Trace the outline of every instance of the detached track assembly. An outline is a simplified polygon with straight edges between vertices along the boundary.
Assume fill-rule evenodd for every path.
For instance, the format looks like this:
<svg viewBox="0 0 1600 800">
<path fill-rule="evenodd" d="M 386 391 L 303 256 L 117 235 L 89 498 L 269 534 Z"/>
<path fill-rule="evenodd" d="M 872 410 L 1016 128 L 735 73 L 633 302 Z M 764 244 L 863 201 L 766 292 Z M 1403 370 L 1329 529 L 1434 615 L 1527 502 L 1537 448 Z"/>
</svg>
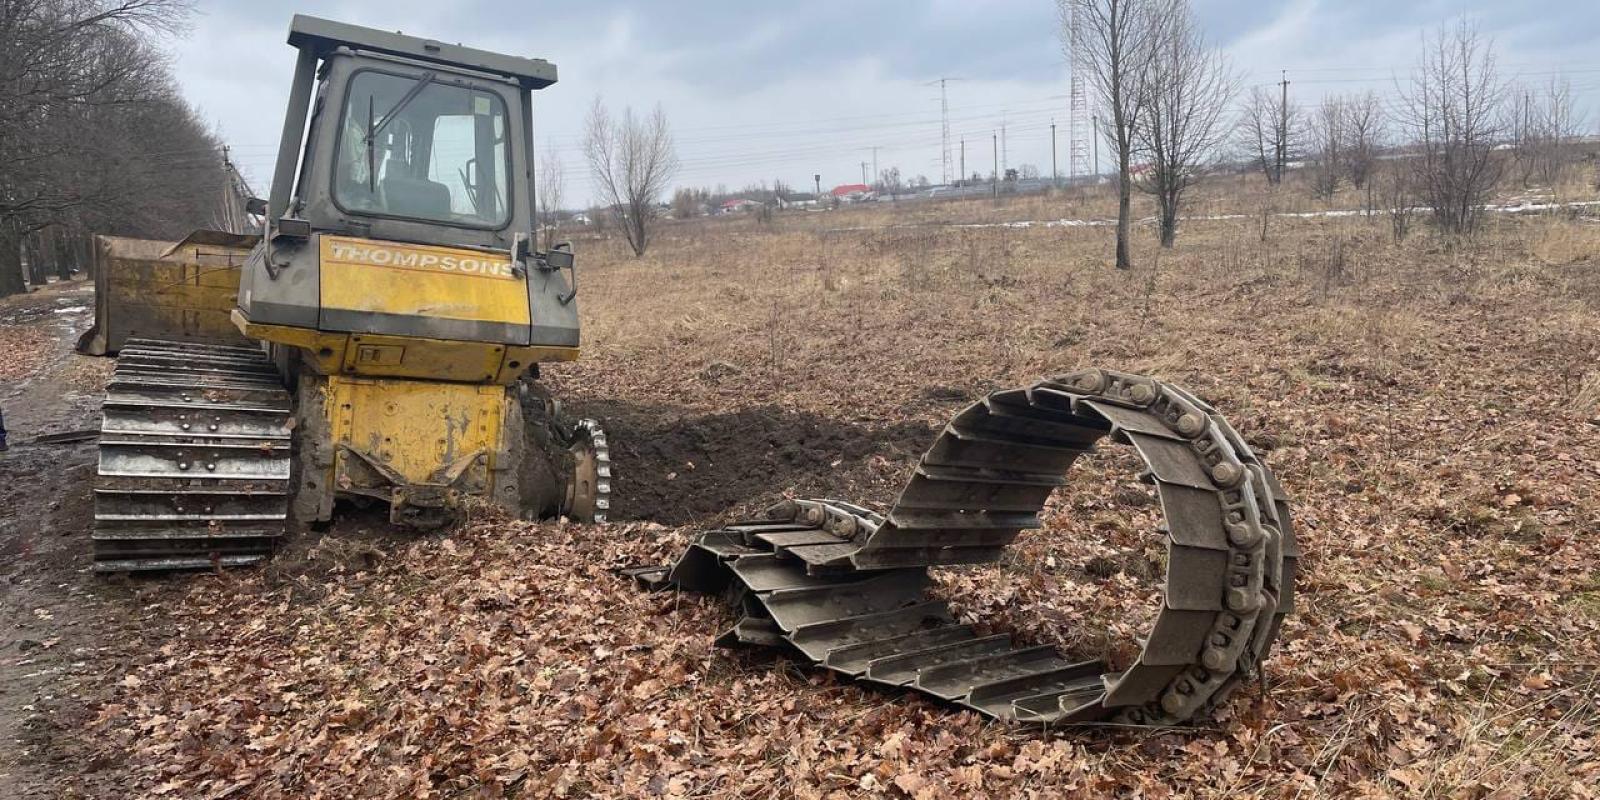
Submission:
<svg viewBox="0 0 1600 800">
<path fill-rule="evenodd" d="M 1298 551 L 1283 490 L 1266 466 L 1212 407 L 1183 390 L 1148 378 L 1105 370 L 1088 370 L 990 395 L 959 412 L 929 449 L 887 517 L 848 503 L 828 500 L 787 501 L 769 509 L 765 519 L 703 533 L 673 566 L 627 570 L 645 586 L 727 594 L 742 618 L 717 641 L 787 647 L 822 666 L 864 681 L 912 689 L 1002 720 L 1043 723 L 1178 724 L 1212 709 L 1245 679 L 1255 676 L 1292 605 Z M 931 566 L 993 563 L 1023 529 L 1040 527 L 1038 514 L 1073 462 L 1107 436 L 1134 449 L 1146 464 L 1140 479 L 1155 485 L 1165 517 L 1168 563 L 1163 606 L 1137 660 L 1125 670 L 1109 673 L 1101 662 L 1073 663 L 1050 646 L 1016 647 L 1007 635 L 983 636 L 956 621 L 945 602 L 925 595 Z"/>
<path fill-rule="evenodd" d="M 104 572 L 240 566 L 264 561 L 286 529 L 291 465 L 291 400 L 270 360 L 257 348 L 133 339 L 120 351 L 104 402 L 95 498 L 94 570 Z"/>
</svg>

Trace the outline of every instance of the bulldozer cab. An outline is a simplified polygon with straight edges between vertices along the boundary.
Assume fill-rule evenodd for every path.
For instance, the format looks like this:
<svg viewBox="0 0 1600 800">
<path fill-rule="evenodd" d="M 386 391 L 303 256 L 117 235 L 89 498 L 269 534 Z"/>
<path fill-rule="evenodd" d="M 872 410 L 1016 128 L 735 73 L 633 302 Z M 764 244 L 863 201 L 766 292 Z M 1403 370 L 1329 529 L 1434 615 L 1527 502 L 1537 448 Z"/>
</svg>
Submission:
<svg viewBox="0 0 1600 800">
<path fill-rule="evenodd" d="M 510 248 L 519 235 L 533 232 L 534 208 L 531 161 L 531 91 L 554 84 L 556 69 L 546 61 L 508 56 L 303 16 L 294 17 L 288 42 L 299 49 L 302 65 L 315 59 L 317 88 L 303 144 L 300 135 L 307 110 L 302 96 L 313 77 L 297 67 L 269 208 L 269 219 L 304 219 L 315 229 L 364 234 L 379 239 L 434 244 Z M 279 187 L 296 165 L 298 176 L 292 196 Z"/>
<path fill-rule="evenodd" d="M 536 253 L 531 93 L 555 83 L 556 67 L 546 62 L 298 15 L 291 22 L 288 42 L 299 51 L 266 213 L 266 241 L 243 269 L 236 322 L 247 336 L 318 353 L 326 348 L 286 329 L 534 349 L 508 361 L 521 369 L 533 363 L 576 358 L 578 329 L 571 252 Z M 320 358 L 319 372 L 505 383 L 516 371 L 472 369 L 456 374 L 431 363 L 399 369 L 400 352 L 371 353 L 361 368 Z"/>
</svg>

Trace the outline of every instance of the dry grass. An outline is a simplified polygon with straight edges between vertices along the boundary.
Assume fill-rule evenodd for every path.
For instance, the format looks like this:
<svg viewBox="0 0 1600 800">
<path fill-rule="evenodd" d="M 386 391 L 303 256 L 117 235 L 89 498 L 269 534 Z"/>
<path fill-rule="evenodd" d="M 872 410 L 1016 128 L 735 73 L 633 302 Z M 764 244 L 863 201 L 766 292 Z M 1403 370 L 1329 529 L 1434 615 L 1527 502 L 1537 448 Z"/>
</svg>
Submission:
<svg viewBox="0 0 1600 800">
<path fill-rule="evenodd" d="M 773 221 L 717 220 L 670 226 L 643 260 L 608 238 L 579 241 L 586 358 L 544 374 L 575 407 L 602 412 L 617 402 L 684 423 L 761 405 L 857 427 L 902 422 L 942 425 L 958 406 L 945 400 L 1093 364 L 1158 375 L 1196 389 L 1263 447 L 1291 493 L 1305 552 L 1298 611 L 1268 666 L 1269 690 L 1244 692 L 1204 730 L 1130 733 L 1009 731 L 917 701 L 835 683 L 811 672 L 706 649 L 720 613 L 694 599 L 650 600 L 603 576 L 594 560 L 661 557 L 687 529 L 485 526 L 448 546 L 423 541 L 374 571 L 335 577 L 329 601 L 296 607 L 265 577 L 198 585 L 177 613 L 187 632 L 106 709 L 100 731 L 132 746 L 130 786 L 277 796 L 339 785 L 345 797 L 424 787 L 436 794 L 779 796 L 873 795 L 931 786 L 926 796 L 1585 797 L 1600 778 L 1595 690 L 1600 651 L 1600 545 L 1589 532 L 1600 523 L 1600 428 L 1570 410 L 1599 398 L 1600 310 L 1583 221 L 1560 217 L 1498 218 L 1481 237 L 1454 243 L 1420 234 L 1397 246 L 1380 219 L 1284 219 L 1263 243 L 1253 220 L 1192 222 L 1169 253 L 1140 233 L 1134 272 L 1111 270 L 1107 231 L 1072 227 L 962 228 L 870 209 Z M 1000 568 L 942 572 L 941 585 L 967 615 L 1090 655 L 1116 655 L 1159 593 L 1145 577 L 1154 513 L 1121 487 L 1116 458 L 1091 459 Z M 868 502 L 889 501 L 916 452 L 885 448 L 814 477 Z M 1060 199 L 910 212 L 955 218 L 1058 218 L 1081 213 Z M 473 654 L 502 670 L 492 682 L 474 682 L 438 666 Z M 1084 572 L 1092 558 L 1126 566 L 1107 578 Z M 185 688 L 222 682 L 233 694 L 220 699 Z M 789 487 L 776 485 L 743 506 L 760 506 Z M 352 707 L 407 711 L 351 717 Z M 613 450 L 643 447 L 618 433 Z M 438 720 L 473 726 L 466 738 Z"/>
</svg>

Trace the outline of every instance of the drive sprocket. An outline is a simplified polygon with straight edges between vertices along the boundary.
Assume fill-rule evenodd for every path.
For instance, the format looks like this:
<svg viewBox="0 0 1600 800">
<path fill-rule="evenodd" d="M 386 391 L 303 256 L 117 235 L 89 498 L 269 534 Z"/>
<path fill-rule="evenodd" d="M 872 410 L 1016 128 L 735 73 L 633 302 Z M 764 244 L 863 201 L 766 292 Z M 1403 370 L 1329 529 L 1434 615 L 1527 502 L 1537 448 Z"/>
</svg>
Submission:
<svg viewBox="0 0 1600 800">
<path fill-rule="evenodd" d="M 605 523 L 611 506 L 611 481 L 612 469 L 607 436 L 598 421 L 584 417 L 572 427 L 568 449 L 572 457 L 572 471 L 569 479 L 563 513 L 571 519 L 582 522 Z"/>
</svg>

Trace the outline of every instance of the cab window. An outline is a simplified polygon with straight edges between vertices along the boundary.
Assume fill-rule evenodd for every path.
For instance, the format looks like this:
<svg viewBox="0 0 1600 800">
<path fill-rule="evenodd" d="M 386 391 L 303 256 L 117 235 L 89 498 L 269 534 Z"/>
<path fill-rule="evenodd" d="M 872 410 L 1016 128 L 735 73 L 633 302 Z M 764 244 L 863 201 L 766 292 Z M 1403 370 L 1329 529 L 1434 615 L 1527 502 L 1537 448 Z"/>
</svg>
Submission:
<svg viewBox="0 0 1600 800">
<path fill-rule="evenodd" d="M 349 83 L 337 149 L 334 194 L 339 206 L 348 212 L 401 217 L 475 227 L 502 227 L 510 220 L 507 199 L 508 154 L 507 117 L 503 99 L 493 92 L 435 81 L 429 76 L 400 76 L 368 70 L 356 73 Z"/>
</svg>

